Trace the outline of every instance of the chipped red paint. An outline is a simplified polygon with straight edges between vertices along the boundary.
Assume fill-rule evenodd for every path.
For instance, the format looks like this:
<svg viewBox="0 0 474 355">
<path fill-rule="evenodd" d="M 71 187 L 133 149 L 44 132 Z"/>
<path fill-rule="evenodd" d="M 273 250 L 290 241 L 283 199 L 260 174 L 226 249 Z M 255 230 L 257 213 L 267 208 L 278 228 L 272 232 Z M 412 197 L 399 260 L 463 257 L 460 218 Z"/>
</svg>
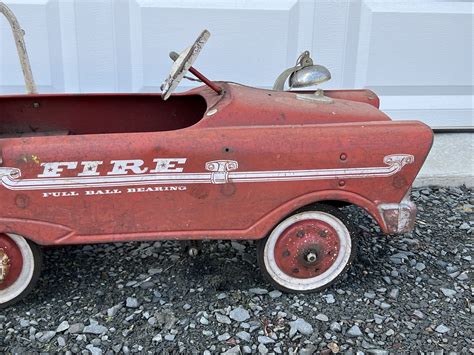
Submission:
<svg viewBox="0 0 474 355">
<path fill-rule="evenodd" d="M 339 253 L 340 245 L 337 233 L 329 224 L 319 220 L 304 220 L 293 224 L 289 227 L 281 234 L 276 243 L 274 253 L 277 265 L 283 272 L 292 277 L 301 278 L 308 278 L 315 277 L 324 273 L 329 269 L 336 259 Z M 315 259 L 313 262 L 312 257 Z"/>
<path fill-rule="evenodd" d="M 0 234 L 0 247 L 7 256 L 9 261 L 9 265 L 7 274 L 5 279 L 0 284 L 0 290 L 5 289 L 13 284 L 18 278 L 22 270 L 23 262 L 23 258 L 20 250 L 17 245 L 8 235 L 4 234 Z"/>
<path fill-rule="evenodd" d="M 100 177 L 108 177 L 117 160 L 143 160 L 143 170 L 156 168 L 155 159 L 186 159 L 179 174 L 210 174 L 213 183 L 173 183 L 184 190 L 151 191 L 156 185 L 129 186 L 138 190 L 130 194 L 124 186 L 90 189 L 100 193 L 85 195 L 85 188 L 49 190 L 12 190 L 0 185 L 0 233 L 16 233 L 43 245 L 75 244 L 164 239 L 256 239 L 265 237 L 280 220 L 301 207 L 319 201 L 342 201 L 355 204 L 363 208 L 375 218 L 384 232 L 397 232 L 388 227 L 379 208 L 383 204 L 399 204 L 409 190 L 432 145 L 432 132 L 425 124 L 415 121 L 393 121 L 378 109 L 378 97 L 369 90 L 325 91 L 332 103 L 311 102 L 298 99 L 296 93 L 257 89 L 230 83 L 217 83 L 225 92 L 219 96 L 206 86 L 173 96 L 164 103 L 158 94 L 17 95 L 0 97 L 0 168 L 13 168 L 21 170 L 21 179 L 34 180 L 42 173 L 46 162 L 77 162 L 78 167 L 61 171 L 61 178 L 77 178 L 82 171 L 84 161 L 101 161 L 96 170 Z M 241 173 L 330 169 L 334 171 L 388 166 L 383 159 L 394 154 L 412 155 L 415 159 L 393 175 L 290 181 L 233 182 L 230 173 Z M 207 163 L 217 161 L 237 161 L 238 167 L 229 172 L 207 170 Z M 46 192 L 56 192 L 58 196 L 43 197 Z M 13 133 L 34 130 L 20 137 Z"/>
</svg>

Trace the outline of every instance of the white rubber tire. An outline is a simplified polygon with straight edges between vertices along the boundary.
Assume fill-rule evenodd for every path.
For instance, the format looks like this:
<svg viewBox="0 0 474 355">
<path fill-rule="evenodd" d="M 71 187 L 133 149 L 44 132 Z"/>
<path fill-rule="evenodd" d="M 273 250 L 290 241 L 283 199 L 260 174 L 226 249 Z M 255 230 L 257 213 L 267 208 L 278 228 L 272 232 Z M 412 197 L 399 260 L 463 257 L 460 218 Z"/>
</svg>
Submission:
<svg viewBox="0 0 474 355">
<path fill-rule="evenodd" d="M 13 284 L 2 290 L 0 290 L 0 308 L 4 308 L 15 303 L 25 297 L 33 288 L 38 278 L 41 271 L 42 258 L 41 249 L 35 244 L 16 234 L 7 234 L 15 243 L 20 250 L 23 260 L 23 265 L 20 274 Z"/>
<path fill-rule="evenodd" d="M 323 205 L 318 205 L 320 210 L 316 210 L 304 211 L 290 216 L 278 224 L 273 230 L 268 237 L 259 242 L 258 259 L 260 267 L 264 275 L 274 286 L 282 291 L 304 293 L 320 291 L 328 287 L 338 279 L 345 271 L 352 261 L 355 255 L 355 242 L 348 222 L 344 223 L 344 217 L 335 207 Z M 320 275 L 309 278 L 297 278 L 287 274 L 280 269 L 275 258 L 274 249 L 278 239 L 285 230 L 293 224 L 305 220 L 319 220 L 328 224 L 336 231 L 340 246 L 338 255 L 336 259 L 329 269 Z"/>
</svg>

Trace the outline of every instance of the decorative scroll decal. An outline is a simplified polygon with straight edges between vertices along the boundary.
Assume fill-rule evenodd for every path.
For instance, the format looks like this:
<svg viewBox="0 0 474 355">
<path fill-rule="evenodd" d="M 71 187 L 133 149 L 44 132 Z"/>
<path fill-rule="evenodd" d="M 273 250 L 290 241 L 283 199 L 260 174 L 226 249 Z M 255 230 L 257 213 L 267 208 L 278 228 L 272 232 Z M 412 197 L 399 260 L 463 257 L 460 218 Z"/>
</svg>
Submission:
<svg viewBox="0 0 474 355">
<path fill-rule="evenodd" d="M 182 173 L 178 172 L 168 173 L 155 173 L 128 175 L 106 176 L 91 176 L 81 177 L 21 179 L 20 169 L 0 167 L 0 180 L 4 187 L 11 190 L 52 190 L 86 188 L 95 188 L 123 186 L 185 184 L 215 184 L 238 183 L 266 182 L 314 180 L 323 180 L 345 178 L 387 177 L 396 174 L 406 165 L 414 163 L 414 156 L 406 154 L 385 155 L 383 162 L 387 166 L 373 167 L 325 169 L 295 170 L 251 171 L 242 172 L 236 171 L 239 166 L 237 161 L 227 160 L 208 161 L 205 165 L 207 172 L 197 173 Z"/>
</svg>

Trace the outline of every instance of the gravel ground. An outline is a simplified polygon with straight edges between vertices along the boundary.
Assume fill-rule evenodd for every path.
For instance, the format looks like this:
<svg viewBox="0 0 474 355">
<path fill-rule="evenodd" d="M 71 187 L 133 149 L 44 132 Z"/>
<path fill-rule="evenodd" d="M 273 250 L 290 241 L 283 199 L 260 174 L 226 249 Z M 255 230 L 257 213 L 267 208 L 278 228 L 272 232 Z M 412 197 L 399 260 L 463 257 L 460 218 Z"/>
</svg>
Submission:
<svg viewBox="0 0 474 355">
<path fill-rule="evenodd" d="M 414 189 L 412 196 L 420 209 L 415 233 L 396 236 L 384 236 L 372 220 L 356 208 L 345 209 L 360 228 L 358 257 L 345 278 L 322 294 L 301 295 L 281 294 L 263 280 L 256 265 L 255 244 L 251 242 L 205 242 L 200 255 L 194 258 L 186 256 L 177 242 L 135 243 L 46 249 L 44 272 L 34 292 L 23 302 L 0 312 L 0 352 L 22 353 L 26 351 L 88 353 L 140 352 L 231 353 L 301 353 L 362 351 L 367 354 L 385 354 L 384 350 L 399 351 L 404 350 L 474 352 L 473 338 L 472 269 L 474 222 L 474 193 L 468 188 L 432 188 Z"/>
</svg>

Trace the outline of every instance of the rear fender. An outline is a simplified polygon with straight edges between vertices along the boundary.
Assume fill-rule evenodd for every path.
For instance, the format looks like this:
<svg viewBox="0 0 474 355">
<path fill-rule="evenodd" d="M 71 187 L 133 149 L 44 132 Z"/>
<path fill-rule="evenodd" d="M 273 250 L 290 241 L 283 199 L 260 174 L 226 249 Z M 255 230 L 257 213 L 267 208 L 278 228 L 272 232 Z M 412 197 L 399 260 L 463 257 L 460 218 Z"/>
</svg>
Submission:
<svg viewBox="0 0 474 355">
<path fill-rule="evenodd" d="M 339 201 L 343 203 L 355 205 L 363 209 L 376 220 L 376 221 L 384 233 L 389 233 L 387 225 L 376 203 L 356 193 L 346 191 L 330 190 L 325 190 L 303 195 L 289 201 L 272 212 L 263 218 L 258 224 L 265 225 L 264 229 L 265 233 L 261 237 L 266 236 L 278 222 L 284 219 L 299 209 L 315 203 L 327 201 Z"/>
</svg>

